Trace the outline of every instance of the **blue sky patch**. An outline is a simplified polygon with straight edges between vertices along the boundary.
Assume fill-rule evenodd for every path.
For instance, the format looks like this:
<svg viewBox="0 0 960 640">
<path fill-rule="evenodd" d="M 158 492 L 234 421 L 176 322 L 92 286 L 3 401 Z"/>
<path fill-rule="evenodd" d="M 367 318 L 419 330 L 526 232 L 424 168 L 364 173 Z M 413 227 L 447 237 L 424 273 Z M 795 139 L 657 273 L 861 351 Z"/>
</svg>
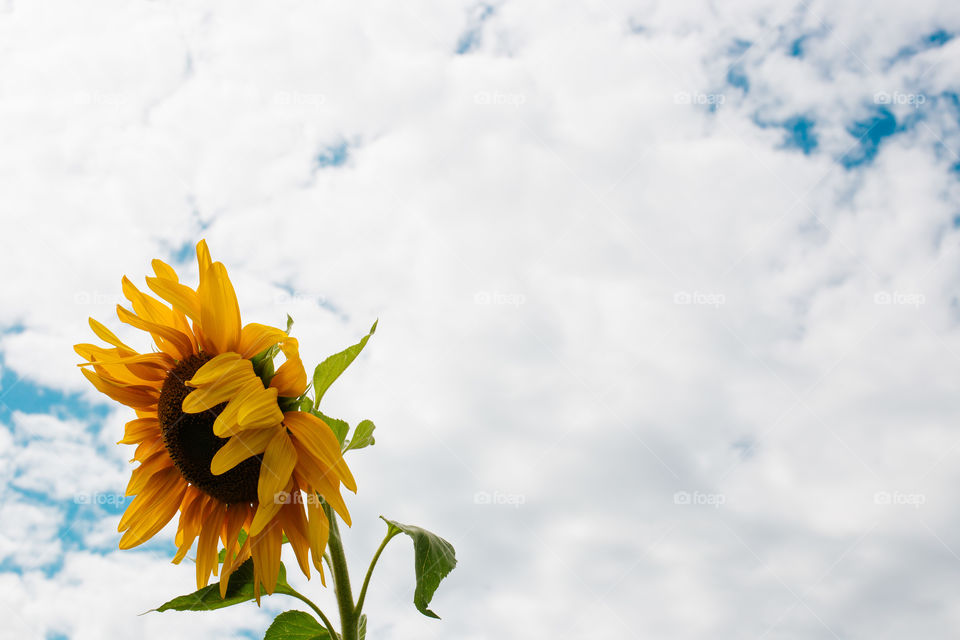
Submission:
<svg viewBox="0 0 960 640">
<path fill-rule="evenodd" d="M 341 166 L 345 164 L 348 158 L 349 152 L 349 146 L 345 141 L 341 143 L 327 147 L 317 154 L 315 161 L 315 169 L 322 169 Z"/>
<path fill-rule="evenodd" d="M 456 55 L 464 55 L 478 48 L 481 42 L 482 31 L 483 23 L 494 14 L 494 7 L 489 5 L 481 5 L 475 16 L 469 21 L 467 29 L 462 33 L 456 44 L 455 51 Z"/>
<path fill-rule="evenodd" d="M 744 93 L 748 93 L 750 86 L 749 80 L 742 65 L 737 64 L 729 68 L 726 78 L 727 83 L 732 86 L 741 89 Z"/>
<path fill-rule="evenodd" d="M 39 413 L 50 414 L 62 419 L 73 418 L 81 420 L 103 419 L 109 411 L 105 405 L 92 405 L 77 392 L 67 393 L 37 384 L 20 377 L 10 370 L 0 358 L 0 413 L 0 420 L 8 423 L 12 412 L 18 410 L 25 413 Z M 77 376 L 81 375 L 78 369 Z"/>
<path fill-rule="evenodd" d="M 896 118 L 890 110 L 884 107 L 876 107 L 868 118 L 856 122 L 847 130 L 858 142 L 857 146 L 840 158 L 840 163 L 848 169 L 871 163 L 878 154 L 882 141 L 898 132 L 898 126 Z"/>
<path fill-rule="evenodd" d="M 787 135 L 784 145 L 787 148 L 796 148 L 801 150 L 806 156 L 818 147 L 818 139 L 814 130 L 816 122 L 812 119 L 802 115 L 793 117 L 784 122 L 783 126 L 787 133 Z"/>
<path fill-rule="evenodd" d="M 754 116 L 754 123 L 761 128 L 769 128 L 774 127 L 783 129 L 785 133 L 782 149 L 799 149 L 805 155 L 810 155 L 819 146 L 819 139 L 816 133 L 816 120 L 807 115 L 799 114 L 782 121 L 765 121 L 758 117 Z"/>
<path fill-rule="evenodd" d="M 943 29 L 939 29 L 922 37 L 919 41 L 914 44 L 903 47 L 897 52 L 889 62 L 891 66 L 896 63 L 910 58 L 924 51 L 941 47 L 953 39 L 954 34 Z"/>
</svg>

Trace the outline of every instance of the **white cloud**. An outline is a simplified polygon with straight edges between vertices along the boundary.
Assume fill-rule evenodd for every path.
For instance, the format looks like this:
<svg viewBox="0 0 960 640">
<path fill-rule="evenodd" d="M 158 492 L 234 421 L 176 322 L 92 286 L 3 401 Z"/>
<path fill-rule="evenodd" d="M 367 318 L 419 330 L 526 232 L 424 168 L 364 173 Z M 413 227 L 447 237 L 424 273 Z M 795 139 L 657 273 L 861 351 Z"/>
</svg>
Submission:
<svg viewBox="0 0 960 640">
<path fill-rule="evenodd" d="M 442 623 L 423 620 L 411 607 L 410 549 L 390 550 L 370 595 L 372 633 L 397 637 L 596 635 L 689 638 L 747 635 L 789 638 L 943 636 L 957 615 L 945 585 L 955 571 L 956 398 L 958 232 L 955 228 L 960 137 L 955 103 L 959 39 L 921 51 L 925 35 L 960 30 L 959 10 L 943 2 L 783 4 L 748 0 L 732 4 L 615 1 L 564 6 L 499 2 L 467 55 L 453 55 L 463 31 L 476 25 L 476 4 L 383 4 L 352 13 L 309 4 L 240 13 L 212 4 L 175 3 L 92 8 L 17 6 L 0 21 L 14 55 L 0 57 L 5 99 L 0 100 L 0 173 L 4 178 L 1 326 L 18 328 L 0 337 L 4 371 L 39 384 L 97 399 L 76 370 L 72 343 L 92 340 L 85 317 L 95 315 L 144 350 L 149 340 L 112 319 L 122 273 L 141 283 L 153 256 L 168 258 L 202 235 L 230 270 L 247 320 L 278 324 L 291 312 L 307 363 L 353 343 L 381 318 L 369 348 L 324 400 L 333 415 L 377 421 L 377 445 L 352 462 L 360 484 L 349 550 L 359 568 L 382 535 L 377 513 L 431 527 L 455 542 L 461 562 L 436 596 Z M 148 552 L 96 555 L 57 542 L 62 511 L 16 500 L 3 503 L 22 523 L 4 534 L 3 553 L 65 560 L 56 574 L 0 575 L 23 599 L 24 637 L 69 629 L 71 637 L 162 636 L 213 620 L 173 614 L 137 618 L 140 589 L 162 600 L 190 579 Z M 114 446 L 128 412 L 116 410 L 95 428 L 21 410 L 0 437 L 7 488 L 67 500 L 78 492 L 123 492 L 130 451 Z M 887 107 L 904 130 L 884 139 L 873 161 L 847 171 L 838 161 L 859 147 L 854 127 Z M 97 511 L 76 530 L 92 549 L 112 548 L 116 514 Z M 808 155 L 787 145 L 786 119 L 808 117 L 817 143 Z M 320 169 L 316 156 L 345 143 L 345 163 Z M 117 599 L 116 616 L 99 617 L 94 592 Z M 60 612 L 27 603 L 42 596 L 70 603 Z M 262 628 L 264 617 L 245 608 L 236 624 Z M 747 77 L 748 92 L 727 82 L 731 67 Z M 921 104 L 876 101 L 898 93 L 925 99 Z M 676 504 L 678 491 L 716 504 Z M 177 266 L 194 281 L 192 258 Z M 789 55 L 800 37 L 803 57 Z"/>
</svg>

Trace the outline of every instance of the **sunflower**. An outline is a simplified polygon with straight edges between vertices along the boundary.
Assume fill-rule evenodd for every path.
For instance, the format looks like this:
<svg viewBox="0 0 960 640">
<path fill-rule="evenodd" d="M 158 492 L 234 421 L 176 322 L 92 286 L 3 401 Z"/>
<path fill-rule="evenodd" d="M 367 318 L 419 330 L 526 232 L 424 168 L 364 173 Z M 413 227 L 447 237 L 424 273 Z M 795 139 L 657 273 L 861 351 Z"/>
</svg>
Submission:
<svg viewBox="0 0 960 640">
<path fill-rule="evenodd" d="M 317 498 L 318 494 L 350 525 L 350 516 L 340 492 L 340 484 L 355 492 L 356 483 L 342 456 L 339 442 L 329 426 L 309 411 L 290 410 L 306 392 L 307 380 L 296 340 L 280 329 L 256 323 L 242 325 L 236 294 L 222 262 L 212 262 L 205 240 L 196 245 L 200 283 L 196 290 L 180 282 L 174 269 L 159 259 L 151 262 L 156 276 L 146 278 L 147 287 L 161 300 L 142 293 L 124 276 L 121 287 L 132 309 L 116 306 L 120 321 L 150 334 L 157 349 L 143 354 L 121 342 L 114 333 L 91 317 L 91 330 L 110 347 L 79 343 L 74 349 L 84 360 L 82 373 L 100 392 L 135 410 L 137 418 L 126 423 L 122 444 L 137 445 L 133 458 L 140 463 L 132 473 L 125 495 L 134 496 L 119 524 L 121 550 L 134 547 L 153 537 L 179 512 L 174 563 L 182 561 L 197 538 L 196 573 L 198 589 L 207 585 L 211 574 L 218 575 L 219 542 L 226 551 L 220 578 L 221 598 L 225 594 L 230 574 L 247 559 L 253 558 L 255 594 L 259 603 L 261 588 L 272 594 L 277 582 L 283 536 L 290 542 L 303 573 L 310 578 L 310 560 L 324 579 L 321 562 L 330 525 Z M 281 351 L 286 360 L 275 370 L 263 362 Z"/>
</svg>

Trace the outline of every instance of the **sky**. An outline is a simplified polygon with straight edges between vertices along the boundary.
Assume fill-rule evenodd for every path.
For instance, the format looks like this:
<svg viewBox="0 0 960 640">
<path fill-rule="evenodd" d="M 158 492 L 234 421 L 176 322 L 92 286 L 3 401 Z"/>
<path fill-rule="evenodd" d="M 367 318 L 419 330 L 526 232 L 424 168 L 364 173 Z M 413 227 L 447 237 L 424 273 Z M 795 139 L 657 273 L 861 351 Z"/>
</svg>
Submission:
<svg viewBox="0 0 960 640">
<path fill-rule="evenodd" d="M 134 551 L 116 548 L 132 448 L 115 444 L 133 413 L 97 394 L 80 375 L 72 344 L 93 341 L 86 321 L 91 315 L 143 350 L 149 342 L 115 318 L 123 274 L 140 284 L 158 256 L 196 283 L 195 243 L 203 237 L 231 274 L 245 321 L 282 326 L 289 312 L 307 367 L 357 341 L 378 318 L 377 335 L 325 397 L 327 411 L 354 424 L 367 417 L 377 423 L 376 446 L 347 455 L 360 489 L 347 499 L 354 521 L 344 540 L 354 574 L 362 571 L 385 531 L 379 515 L 434 530 L 455 545 L 459 562 L 430 604 L 443 620 L 423 618 L 413 607 L 413 547 L 399 538 L 384 552 L 367 599 L 370 638 L 623 638 L 812 640 L 951 637 L 960 623 L 960 395 L 960 4 L 944 1 L 661 1 L 370 3 L 173 1 L 0 2 L 0 441 L 0 638 L 260 638 L 275 614 L 299 604 L 283 595 L 213 613 L 142 613 L 196 587 L 190 562 L 172 566 L 173 525 Z M 332 612 L 331 592 L 292 573 L 292 584 Z"/>
</svg>

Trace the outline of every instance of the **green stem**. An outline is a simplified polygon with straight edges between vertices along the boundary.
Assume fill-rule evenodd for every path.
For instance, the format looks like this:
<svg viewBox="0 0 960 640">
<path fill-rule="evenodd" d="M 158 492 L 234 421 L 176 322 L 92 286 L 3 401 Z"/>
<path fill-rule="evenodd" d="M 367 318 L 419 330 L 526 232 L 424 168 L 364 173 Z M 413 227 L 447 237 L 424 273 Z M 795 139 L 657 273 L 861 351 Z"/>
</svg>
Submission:
<svg viewBox="0 0 960 640">
<path fill-rule="evenodd" d="M 367 590 L 374 568 L 380 556 L 390 540 L 401 532 L 392 528 L 384 538 L 372 559 L 366 574 L 357 602 L 354 613 L 358 618 L 361 613 Z"/>
<path fill-rule="evenodd" d="M 314 603 L 291 587 L 289 595 L 299 599 L 312 608 L 314 612 L 318 615 L 330 633 L 333 640 L 337 640 L 338 636 L 331 622 L 325 615 Z"/>
<path fill-rule="evenodd" d="M 340 614 L 342 633 L 342 640 L 358 640 L 358 619 L 354 612 L 354 606 L 346 560 L 337 522 L 337 516 L 329 505 L 324 501 L 323 507 L 330 526 L 328 544 L 332 566 L 332 570 L 335 589 Z"/>
</svg>

